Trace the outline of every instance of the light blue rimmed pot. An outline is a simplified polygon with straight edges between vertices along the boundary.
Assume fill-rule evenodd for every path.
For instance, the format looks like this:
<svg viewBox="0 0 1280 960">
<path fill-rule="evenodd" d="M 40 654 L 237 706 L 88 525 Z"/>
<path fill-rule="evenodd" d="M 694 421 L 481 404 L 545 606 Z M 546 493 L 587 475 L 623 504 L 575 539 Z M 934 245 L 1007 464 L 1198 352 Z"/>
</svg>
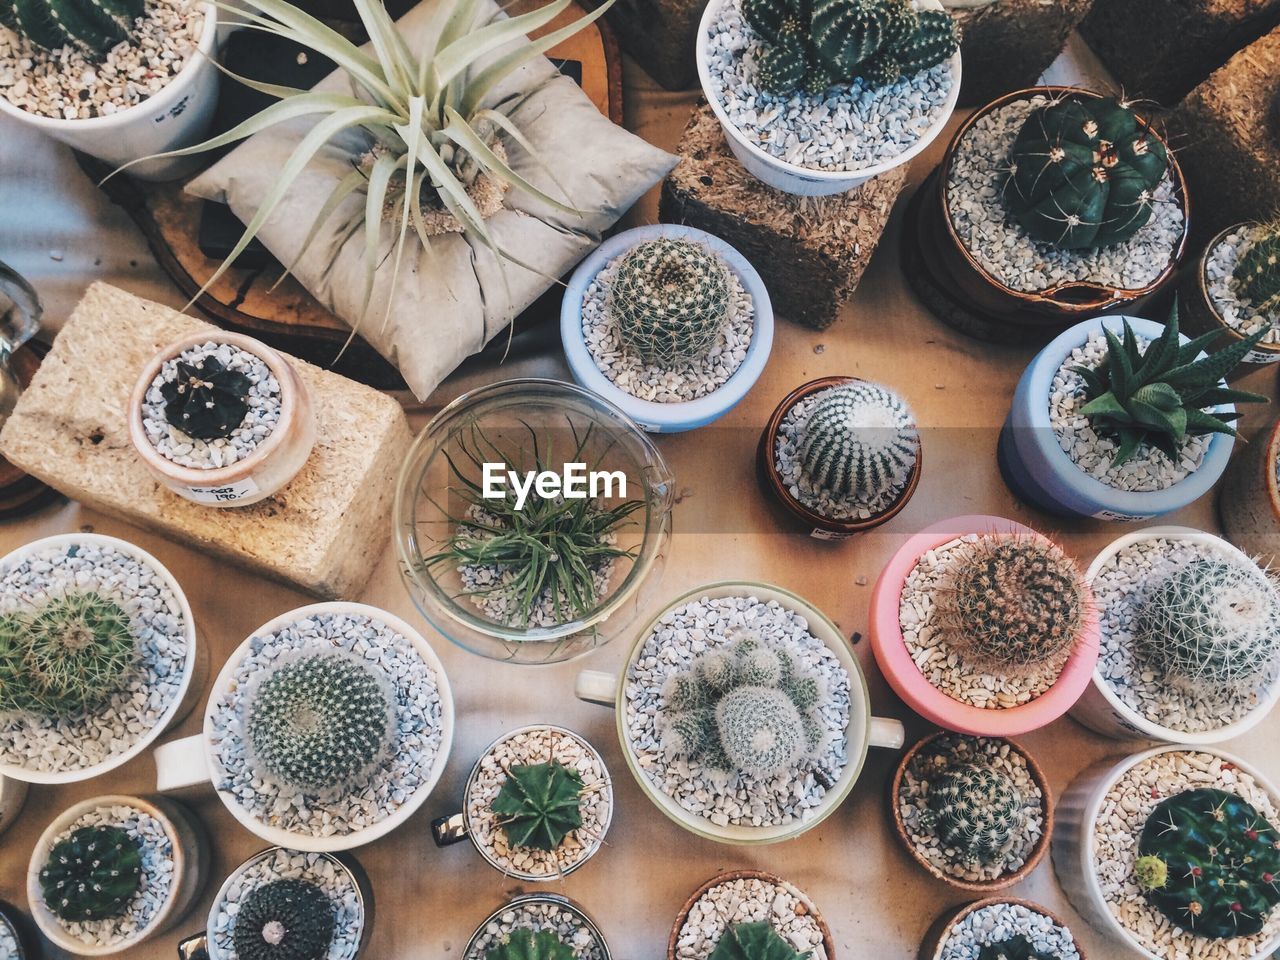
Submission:
<svg viewBox="0 0 1280 960">
<path fill-rule="evenodd" d="M 1028 505 L 1059 516 L 1117 521 L 1146 520 L 1181 509 L 1209 491 L 1224 471 L 1234 444 L 1234 437 L 1213 434 L 1201 466 L 1184 479 L 1161 491 L 1133 492 L 1116 489 L 1083 472 L 1060 447 L 1050 423 L 1048 400 L 1055 374 L 1072 351 L 1105 327 L 1120 336 L 1127 318 L 1136 334 L 1151 341 L 1161 336 L 1165 325 L 1144 319 L 1117 315 L 1087 320 L 1066 330 L 1037 354 L 1021 377 L 999 439 L 998 460 L 1001 473 L 1011 492 Z M 1234 405 L 1228 404 L 1212 408 L 1216 412 L 1234 412 Z"/>
<path fill-rule="evenodd" d="M 619 407 L 649 433 L 672 433 L 692 430 L 717 420 L 743 399 L 763 371 L 772 346 L 774 321 L 770 297 L 758 272 L 740 252 L 719 237 L 691 227 L 661 224 L 634 228 L 608 239 L 580 264 L 569 281 L 561 306 L 561 335 L 566 358 L 575 382 Z M 583 334 L 582 307 L 586 291 L 598 273 L 614 259 L 640 243 L 663 237 L 685 239 L 704 244 L 720 257 L 733 272 L 753 302 L 754 324 L 752 339 L 742 364 L 722 386 L 702 398 L 683 402 L 663 403 L 643 400 L 623 391 L 605 376 L 592 358 Z"/>
</svg>

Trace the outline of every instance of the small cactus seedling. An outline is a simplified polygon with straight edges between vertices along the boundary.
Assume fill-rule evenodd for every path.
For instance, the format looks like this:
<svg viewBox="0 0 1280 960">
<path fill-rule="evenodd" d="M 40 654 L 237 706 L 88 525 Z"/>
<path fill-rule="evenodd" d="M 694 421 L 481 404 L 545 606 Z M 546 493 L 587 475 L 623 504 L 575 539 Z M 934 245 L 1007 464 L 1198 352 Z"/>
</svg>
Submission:
<svg viewBox="0 0 1280 960">
<path fill-rule="evenodd" d="M 317 886 L 304 880 L 291 878 L 272 881 L 254 889 L 244 899 L 236 916 L 233 931 L 233 943 L 237 960 L 323 960 L 327 957 L 335 926 L 334 910 L 329 897 Z"/>
<path fill-rule="evenodd" d="M 1236 794 L 1217 789 L 1195 789 L 1165 799 L 1151 812 L 1138 843 L 1139 863 L 1147 861 L 1139 875 L 1135 864 L 1135 876 L 1150 902 L 1174 924 L 1198 936 L 1217 939 L 1252 936 L 1263 930 L 1268 918 L 1280 900 L 1280 833 L 1251 805 Z M 1147 858 L 1156 858 L 1165 865 L 1164 882 L 1156 886 L 1159 875 Z"/>
<path fill-rule="evenodd" d="M 1280 222 L 1275 222 L 1264 227 L 1261 235 L 1237 264 L 1233 276 L 1238 289 L 1250 302 L 1253 307 L 1261 312 L 1280 312 Z"/>
<path fill-rule="evenodd" d="M 575 960 L 576 955 L 571 947 L 563 942 L 555 932 L 550 930 L 535 931 L 523 929 L 514 931 L 503 941 L 486 952 L 486 960 Z"/>
<path fill-rule="evenodd" d="M 492 808 L 512 848 L 531 848 L 546 851 L 558 850 L 566 835 L 582 826 L 580 799 L 585 787 L 581 774 L 556 761 L 538 764 L 511 766 L 499 792 L 492 802 Z"/>
<path fill-rule="evenodd" d="M 1038 950 L 1026 936 L 1019 934 L 1002 941 L 983 945 L 979 949 L 978 960 L 1060 960 L 1056 954 Z"/>
<path fill-rule="evenodd" d="M 3 0 L 0 4 L 0 23 L 25 37 L 36 46 L 53 52 L 68 45 L 93 56 L 101 56 L 122 41 L 128 39 L 136 21 L 144 12 L 144 0 Z"/>
<path fill-rule="evenodd" d="M 798 952 L 767 922 L 729 924 L 707 960 L 808 960 L 812 955 L 812 951 Z"/>
<path fill-rule="evenodd" d="M 39 881 L 45 905 L 58 917 L 69 922 L 101 920 L 121 915 L 138 890 L 141 878 L 141 853 L 139 845 L 125 830 L 113 826 L 82 827 L 53 847 L 39 875 Z"/>
<path fill-rule="evenodd" d="M 929 790 L 927 822 L 943 846 L 959 851 L 962 864 L 989 867 L 1003 865 L 1012 846 L 1021 836 L 1026 826 L 1025 799 L 1012 779 L 1004 773 L 983 765 L 966 764 L 941 774 Z"/>
<path fill-rule="evenodd" d="M 65 715 L 97 706 L 121 688 L 136 653 L 136 639 L 131 630 L 129 616 L 119 605 L 96 592 L 68 593 L 50 600 L 38 611 L 27 627 L 26 676 L 15 681 L 26 685 L 28 697 L 35 711 L 49 715 Z"/>
<path fill-rule="evenodd" d="M 880 385 L 857 381 L 823 390 L 801 430 L 799 456 L 804 474 L 819 489 L 861 503 L 871 503 L 904 484 L 915 464 L 919 445 L 918 431 L 912 414 L 900 397 Z"/>
<path fill-rule="evenodd" d="M 216 356 L 207 355 L 194 362 L 180 360 L 176 363 L 177 377 L 160 385 L 160 393 L 165 401 L 164 412 L 169 424 L 193 438 L 206 441 L 228 437 L 243 421 L 248 412 L 252 382 L 244 373 L 226 368 Z"/>
<path fill-rule="evenodd" d="M 1240 688 L 1263 678 L 1280 658 L 1280 594 L 1267 576 L 1256 565 L 1215 559 L 1194 559 L 1157 585 L 1140 610 L 1136 638 L 1145 659 L 1168 676 L 1194 689 Z"/>
</svg>

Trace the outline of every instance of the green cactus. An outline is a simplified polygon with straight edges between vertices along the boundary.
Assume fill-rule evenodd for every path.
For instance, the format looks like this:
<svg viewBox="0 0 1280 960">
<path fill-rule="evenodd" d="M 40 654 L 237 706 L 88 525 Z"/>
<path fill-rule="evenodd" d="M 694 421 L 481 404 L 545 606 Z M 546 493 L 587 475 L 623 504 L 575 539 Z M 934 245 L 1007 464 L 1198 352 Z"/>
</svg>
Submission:
<svg viewBox="0 0 1280 960">
<path fill-rule="evenodd" d="M 1145 659 L 1167 675 L 1194 689 L 1211 690 L 1242 687 L 1262 679 L 1280 658 L 1280 595 L 1268 576 L 1254 564 L 1212 559 L 1194 559 L 1158 584 L 1140 608 L 1135 638 Z"/>
<path fill-rule="evenodd" d="M 304 880 L 291 878 L 272 881 L 253 889 L 242 901 L 233 926 L 233 943 L 237 960 L 323 960 L 328 954 L 335 927 L 334 908 L 327 894 L 314 884 Z"/>
<path fill-rule="evenodd" d="M 122 828 L 111 826 L 82 827 L 53 847 L 38 877 L 45 906 L 56 916 L 68 922 L 101 920 L 121 915 L 133 898 L 141 882 L 141 851 L 138 842 Z"/>
<path fill-rule="evenodd" d="M 252 382 L 244 373 L 226 368 L 216 356 L 206 355 L 193 363 L 182 360 L 176 362 L 177 376 L 172 380 L 163 382 L 159 389 L 165 403 L 164 410 L 167 423 L 191 437 L 206 441 L 228 437 L 240 426 L 248 412 Z"/>
<path fill-rule="evenodd" d="M 1175 925 L 1203 937 L 1218 939 L 1252 936 L 1263 930 L 1269 916 L 1280 900 L 1280 833 L 1252 806 L 1236 794 L 1217 789 L 1193 789 L 1162 800 L 1147 819 L 1138 843 L 1139 858 L 1156 857 L 1166 865 L 1165 883 L 1144 888 L 1147 899 Z M 1142 879 L 1150 878 L 1149 867 Z"/>
<path fill-rule="evenodd" d="M 1168 881 L 1168 864 L 1157 856 L 1148 855 L 1139 857 L 1135 862 L 1133 872 L 1133 877 L 1138 886 L 1145 892 L 1155 891 L 1165 887 Z"/>
<path fill-rule="evenodd" d="M 859 68 L 860 75 L 873 87 L 886 86 L 930 68 L 951 56 L 957 45 L 953 18 L 946 11 L 928 10 L 918 12 L 912 11 L 916 25 L 899 40 L 889 42 Z"/>
<path fill-rule="evenodd" d="M 25 37 L 36 46 L 53 52 L 68 45 L 92 55 L 101 56 L 119 43 L 129 38 L 136 20 L 144 13 L 144 0 L 0 0 L 0 23 Z"/>
<path fill-rule="evenodd" d="M 258 773 L 276 778 L 282 785 L 322 798 L 341 796 L 358 787 L 386 756 L 394 730 L 393 693 L 384 677 L 362 661 L 342 653 L 309 655 L 276 667 L 251 693 L 245 736 Z"/>
<path fill-rule="evenodd" d="M 701 243 L 673 237 L 663 237 L 634 246 L 621 257 L 608 293 L 607 310 L 615 322 L 624 347 L 646 362 L 669 367 L 704 357 L 715 344 L 730 314 L 730 279 L 728 269 L 714 252 Z"/>
<path fill-rule="evenodd" d="M 1056 954 L 1041 951 L 1035 948 L 1031 942 L 1026 936 L 1018 934 L 1000 942 L 982 945 L 979 949 L 977 960 L 1061 960 Z"/>
<path fill-rule="evenodd" d="M 876 384 L 856 381 L 823 390 L 802 428 L 799 446 L 799 458 L 805 475 L 818 488 L 841 497 L 864 503 L 873 502 L 904 482 L 918 457 L 919 437 L 913 416 L 903 400 L 892 392 Z"/>
<path fill-rule="evenodd" d="M 582 774 L 555 761 L 540 764 L 511 766 L 497 796 L 493 800 L 491 808 L 503 830 L 511 847 L 555 851 L 568 834 L 582 826 L 580 799 L 584 789 Z"/>
<path fill-rule="evenodd" d="M 757 78 L 764 87 L 777 93 L 789 93 L 806 84 L 811 72 L 806 48 L 807 36 L 803 23 L 798 19 L 790 18 L 781 25 L 771 46 L 763 50 L 757 62 Z"/>
<path fill-rule="evenodd" d="M 1027 821 L 1024 796 L 1009 776 L 988 766 L 976 764 L 964 764 L 941 774 L 930 787 L 927 797 L 928 811 L 925 821 L 944 847 L 959 850 L 960 862 L 968 866 L 1003 867 L 1014 844 L 1022 837 Z"/>
<path fill-rule="evenodd" d="M 729 925 L 709 956 L 708 960 L 808 960 L 812 955 L 811 951 L 799 953 L 766 922 L 750 922 Z"/>
<path fill-rule="evenodd" d="M 1041 537 L 986 534 L 960 544 L 950 552 L 948 573 L 942 589 L 935 591 L 935 621 L 940 638 L 970 667 L 1007 674 L 1029 671 L 1058 660 L 1073 647 L 1085 614 L 1086 595 L 1078 565 L 1056 545 Z"/>
<path fill-rule="evenodd" d="M 776 43 L 784 24 L 799 17 L 800 11 L 796 0 L 743 0 L 742 7 L 744 16 L 753 29 L 770 44 Z"/>
<path fill-rule="evenodd" d="M 27 620 L 16 614 L 0 615 L 0 713 L 31 710 L 35 705 L 27 665 Z"/>
<path fill-rule="evenodd" d="M 571 947 L 563 942 L 555 932 L 548 930 L 534 931 L 525 929 L 513 931 L 505 940 L 487 951 L 485 960 L 575 960 L 576 955 Z"/>
<path fill-rule="evenodd" d="M 67 715 L 97 706 L 121 689 L 135 657 L 137 643 L 131 629 L 129 616 L 118 604 L 96 592 L 88 591 L 67 594 L 50 600 L 34 615 L 26 629 L 26 676 L 14 681 L 27 687 L 26 695 L 34 710 L 45 715 Z"/>
<path fill-rule="evenodd" d="M 1259 312 L 1280 311 L 1280 221 L 1264 226 L 1262 235 L 1251 245 L 1249 250 L 1239 261 L 1232 276 L 1239 290 Z"/>
<path fill-rule="evenodd" d="M 880 0 L 813 0 L 809 35 L 817 57 L 843 75 L 852 77 L 860 67 L 884 46 L 889 28 L 890 5 Z"/>
</svg>

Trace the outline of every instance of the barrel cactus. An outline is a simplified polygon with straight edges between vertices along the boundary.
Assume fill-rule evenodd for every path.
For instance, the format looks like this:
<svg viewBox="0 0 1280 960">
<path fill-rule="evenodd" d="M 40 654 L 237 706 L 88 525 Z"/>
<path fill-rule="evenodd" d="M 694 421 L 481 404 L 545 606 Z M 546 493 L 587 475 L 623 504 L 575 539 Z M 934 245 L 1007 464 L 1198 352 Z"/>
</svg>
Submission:
<svg viewBox="0 0 1280 960">
<path fill-rule="evenodd" d="M 1263 930 L 1271 913 L 1280 901 L 1280 833 L 1250 803 L 1234 793 L 1218 789 L 1194 789 L 1163 799 L 1147 818 L 1138 843 L 1140 874 L 1135 868 L 1135 877 L 1149 901 L 1175 925 L 1202 937 L 1217 939 L 1252 936 Z M 1164 871 L 1153 869 L 1153 860 L 1165 865 Z"/>
<path fill-rule="evenodd" d="M 1168 154 L 1162 141 L 1128 104 L 1112 98 L 1099 99 L 1078 95 L 1069 95 L 1034 110 L 1022 126 L 1009 154 L 1010 172 L 1005 185 L 1004 201 L 1012 217 L 1033 239 L 1065 249 L 1089 249 L 1113 245 L 1129 239 L 1151 219 L 1157 189 L 1168 169 Z"/>
<path fill-rule="evenodd" d="M 1024 797 L 1012 778 L 1002 772 L 981 764 L 965 764 L 939 774 L 929 789 L 927 823 L 936 834 L 943 847 L 956 850 L 962 864 L 1002 867 L 1014 844 L 1022 837 L 1027 821 Z"/>
<path fill-rule="evenodd" d="M 512 765 L 491 807 L 511 846 L 515 848 L 531 848 L 546 851 L 556 851 L 568 834 L 582 826 L 580 799 L 585 787 L 581 774 L 556 761 L 526 765 Z"/>
<path fill-rule="evenodd" d="M 485 960 L 575 960 L 576 955 L 572 947 L 564 943 L 554 931 L 548 930 L 535 931 L 523 929 L 514 931 L 501 942 L 487 951 Z"/>
<path fill-rule="evenodd" d="M 272 881 L 253 889 L 242 901 L 235 919 L 232 937 L 237 960 L 324 960 L 328 954 L 335 927 L 334 909 L 328 895 L 316 885 L 305 880 L 290 878 Z"/>
<path fill-rule="evenodd" d="M 5 677 L 5 686 L 12 682 L 29 708 L 44 715 L 66 715 L 99 706 L 123 687 L 129 670 L 135 659 L 137 645 L 128 614 L 114 601 L 95 591 L 69 593 L 51 599 L 40 608 L 26 625 L 24 673 L 16 677 Z"/>
<path fill-rule="evenodd" d="M 812 955 L 811 951 L 800 953 L 766 921 L 729 924 L 707 960 L 808 960 Z"/>
<path fill-rule="evenodd" d="M 51 51 L 69 46 L 95 56 L 103 55 L 117 44 L 129 38 L 136 20 L 144 13 L 144 0 L 3 0 L 0 4 L 0 23 L 27 38 L 33 45 Z"/>
<path fill-rule="evenodd" d="M 69 922 L 95 921 L 122 915 L 136 893 L 141 881 L 142 863 L 140 845 L 124 829 L 114 826 L 81 827 L 54 846 L 38 876 L 42 896 L 47 908 L 58 917 Z"/>
<path fill-rule="evenodd" d="M 1238 290 L 1259 311 L 1280 311 L 1280 222 L 1274 222 L 1264 227 L 1245 255 L 1241 257 L 1233 273 L 1233 277 Z"/>
<path fill-rule="evenodd" d="M 982 945 L 979 949 L 977 960 L 1059 960 L 1057 954 L 1038 950 L 1026 936 L 1018 934 L 1001 941 Z"/>
<path fill-rule="evenodd" d="M 799 444 L 799 457 L 804 474 L 815 487 L 845 499 L 865 504 L 874 502 L 904 486 L 916 462 L 919 446 L 919 435 L 913 416 L 903 400 L 890 390 L 872 383 L 855 381 L 822 391 L 802 428 Z"/>
<path fill-rule="evenodd" d="M 228 437 L 243 421 L 249 410 L 249 400 L 252 384 L 248 376 L 241 372 L 227 368 L 216 356 L 207 355 L 193 362 L 178 360 L 176 364 L 176 377 L 161 384 L 160 392 L 165 402 L 164 410 L 167 423 L 193 438 L 206 441 Z"/>
</svg>

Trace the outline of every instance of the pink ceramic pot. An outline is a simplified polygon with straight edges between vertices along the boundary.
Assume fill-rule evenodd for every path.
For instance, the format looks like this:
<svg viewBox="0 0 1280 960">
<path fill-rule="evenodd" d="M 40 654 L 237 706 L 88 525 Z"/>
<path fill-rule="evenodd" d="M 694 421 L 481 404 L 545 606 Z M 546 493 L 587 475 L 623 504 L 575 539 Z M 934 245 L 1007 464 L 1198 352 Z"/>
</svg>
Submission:
<svg viewBox="0 0 1280 960">
<path fill-rule="evenodd" d="M 1090 681 L 1099 650 L 1099 629 L 1091 601 L 1075 646 L 1054 687 L 1027 703 L 1006 709 L 985 709 L 962 703 L 932 685 L 915 664 L 903 641 L 899 616 L 900 600 L 904 582 L 922 554 L 968 534 L 1001 533 L 1043 538 L 1042 534 L 1011 520 L 989 516 L 960 516 L 937 523 L 910 538 L 893 556 L 877 580 L 871 597 L 869 631 L 872 648 L 882 673 L 900 698 L 914 711 L 941 728 L 972 735 L 1009 737 L 1044 727 L 1065 713 L 1083 693 Z"/>
</svg>

